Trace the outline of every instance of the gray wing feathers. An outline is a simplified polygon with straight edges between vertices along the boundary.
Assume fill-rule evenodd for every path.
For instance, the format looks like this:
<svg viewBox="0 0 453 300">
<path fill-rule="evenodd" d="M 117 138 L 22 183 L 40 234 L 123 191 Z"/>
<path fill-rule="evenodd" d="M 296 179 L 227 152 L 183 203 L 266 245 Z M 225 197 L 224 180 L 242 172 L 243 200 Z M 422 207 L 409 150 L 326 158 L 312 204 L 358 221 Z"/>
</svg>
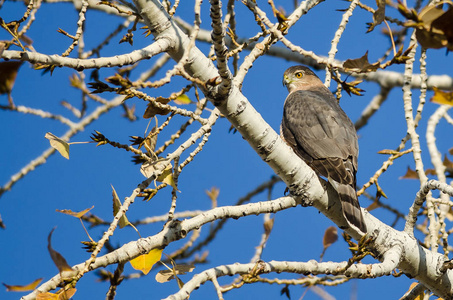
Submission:
<svg viewBox="0 0 453 300">
<path fill-rule="evenodd" d="M 354 183 L 354 177 L 357 167 L 358 146 L 356 133 L 353 124 L 337 104 L 335 99 L 332 94 L 329 95 L 332 99 L 318 92 L 306 91 L 297 91 L 290 94 L 285 101 L 284 114 L 281 131 L 285 139 L 301 157 L 319 173 L 323 176 L 330 177 L 341 183 L 350 184 Z M 349 171 L 344 164 L 349 161 L 351 168 Z M 331 170 L 330 174 L 327 170 Z"/>
<path fill-rule="evenodd" d="M 281 126 L 281 135 L 299 156 L 320 175 L 327 177 L 337 191 L 341 201 L 343 213 L 348 222 L 366 233 L 366 228 L 356 194 L 356 179 L 358 148 L 357 135 L 353 124 L 340 107 L 331 93 L 326 89 L 319 89 L 314 91 L 300 90 L 290 93 L 285 102 L 283 120 Z"/>
</svg>

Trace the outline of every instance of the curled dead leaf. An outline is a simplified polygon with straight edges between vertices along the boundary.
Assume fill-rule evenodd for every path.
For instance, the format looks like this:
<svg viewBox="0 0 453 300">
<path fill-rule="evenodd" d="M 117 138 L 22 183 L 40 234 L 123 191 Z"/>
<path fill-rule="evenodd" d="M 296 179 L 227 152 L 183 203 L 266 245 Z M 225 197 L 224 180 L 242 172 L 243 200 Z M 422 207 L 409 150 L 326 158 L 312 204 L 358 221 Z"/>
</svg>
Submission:
<svg viewBox="0 0 453 300">
<path fill-rule="evenodd" d="M 346 60 L 343 64 L 343 66 L 346 71 L 359 73 L 368 72 L 373 72 L 377 70 L 380 66 L 379 62 L 373 63 L 375 64 L 370 64 L 368 60 L 368 50 L 362 57 L 355 59 L 350 59 Z"/>
</svg>

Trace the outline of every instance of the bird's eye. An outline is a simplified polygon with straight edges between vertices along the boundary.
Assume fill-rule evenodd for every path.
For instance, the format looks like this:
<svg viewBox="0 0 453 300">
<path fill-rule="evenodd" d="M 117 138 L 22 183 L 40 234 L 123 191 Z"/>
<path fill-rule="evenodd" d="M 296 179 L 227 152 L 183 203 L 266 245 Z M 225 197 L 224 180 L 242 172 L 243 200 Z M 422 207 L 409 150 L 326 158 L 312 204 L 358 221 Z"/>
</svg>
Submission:
<svg viewBox="0 0 453 300">
<path fill-rule="evenodd" d="M 296 78 L 302 78 L 303 77 L 303 73 L 302 72 L 298 72 L 296 73 L 295 74 Z"/>
</svg>

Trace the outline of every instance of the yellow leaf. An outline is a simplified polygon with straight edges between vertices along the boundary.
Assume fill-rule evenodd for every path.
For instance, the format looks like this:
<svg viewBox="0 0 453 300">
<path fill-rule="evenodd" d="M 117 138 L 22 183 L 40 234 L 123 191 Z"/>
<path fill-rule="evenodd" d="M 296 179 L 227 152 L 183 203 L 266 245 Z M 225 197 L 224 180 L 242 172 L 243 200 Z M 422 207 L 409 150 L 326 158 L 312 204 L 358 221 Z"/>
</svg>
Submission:
<svg viewBox="0 0 453 300">
<path fill-rule="evenodd" d="M 171 186 L 175 189 L 177 189 L 175 182 L 173 178 L 172 169 L 172 165 L 170 164 L 168 164 L 166 168 L 164 170 L 161 175 L 156 178 L 157 181 L 164 183 L 166 183 Z"/>
<path fill-rule="evenodd" d="M 177 104 L 183 105 L 184 104 L 188 104 L 192 103 L 191 99 L 185 94 L 183 94 L 179 96 L 173 101 Z"/>
<path fill-rule="evenodd" d="M 68 300 L 75 294 L 76 290 L 75 288 L 71 288 L 67 290 L 66 291 L 62 289 L 55 293 L 45 292 L 44 293 L 40 292 L 37 294 L 36 299 L 39 300 Z"/>
<path fill-rule="evenodd" d="M 78 218 L 80 218 L 89 211 L 94 208 L 94 204 L 91 208 L 88 208 L 82 211 L 78 212 L 73 212 L 72 210 L 66 209 L 62 210 L 56 209 L 57 212 L 59 212 Z"/>
<path fill-rule="evenodd" d="M 4 283 L 3 284 L 7 289 L 7 291 L 22 292 L 34 290 L 42 280 L 44 278 L 39 278 L 29 284 L 21 286 L 22 285 L 8 285 Z"/>
<path fill-rule="evenodd" d="M 59 138 L 53 134 L 49 132 L 47 132 L 45 136 L 50 142 L 51 147 L 52 147 L 58 151 L 61 155 L 67 159 L 69 159 L 69 144 L 63 140 Z"/>
<path fill-rule="evenodd" d="M 443 105 L 444 104 L 448 105 L 453 106 L 453 92 L 445 92 L 435 87 L 433 87 L 434 94 L 432 98 L 430 100 L 431 102 Z"/>
<path fill-rule="evenodd" d="M 147 275 L 155 263 L 156 263 L 160 260 L 162 253 L 163 249 L 153 249 L 147 254 L 145 254 L 141 255 L 130 261 L 131 265 L 135 270 L 139 270 L 143 272 L 146 276 Z"/>
</svg>

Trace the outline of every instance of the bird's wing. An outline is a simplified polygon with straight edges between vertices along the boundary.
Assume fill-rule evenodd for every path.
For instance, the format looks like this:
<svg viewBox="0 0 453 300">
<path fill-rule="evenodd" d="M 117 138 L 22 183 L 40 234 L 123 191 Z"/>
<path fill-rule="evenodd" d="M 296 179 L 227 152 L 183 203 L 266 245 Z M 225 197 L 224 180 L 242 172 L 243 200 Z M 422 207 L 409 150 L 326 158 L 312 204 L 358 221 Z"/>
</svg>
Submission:
<svg viewBox="0 0 453 300">
<path fill-rule="evenodd" d="M 339 183 L 355 185 L 355 174 L 357 167 L 358 146 L 356 132 L 353 124 L 336 102 L 336 100 L 330 92 L 326 93 L 322 91 L 307 91 L 301 90 L 290 93 L 285 102 L 283 119 L 281 128 L 282 134 L 287 142 L 293 147 L 294 151 L 316 170 L 321 175 L 331 178 Z"/>
</svg>

